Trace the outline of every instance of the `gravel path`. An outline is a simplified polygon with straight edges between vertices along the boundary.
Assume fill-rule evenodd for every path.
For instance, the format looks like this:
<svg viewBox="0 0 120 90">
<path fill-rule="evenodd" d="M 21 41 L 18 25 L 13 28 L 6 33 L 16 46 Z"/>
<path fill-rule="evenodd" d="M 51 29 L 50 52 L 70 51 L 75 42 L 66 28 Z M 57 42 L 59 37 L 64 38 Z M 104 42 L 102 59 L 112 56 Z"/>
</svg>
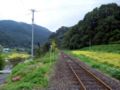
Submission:
<svg viewBox="0 0 120 90">
<path fill-rule="evenodd" d="M 74 85 L 78 85 L 73 81 L 76 81 L 72 78 L 74 77 L 70 74 L 71 72 L 68 68 L 65 62 L 65 61 L 69 59 L 67 57 L 63 57 L 61 54 L 58 61 L 57 61 L 55 70 L 54 74 L 50 80 L 50 82 L 49 86 L 47 90 L 79 90 L 79 89 L 75 87 L 79 87 Z M 79 63 L 93 73 L 106 83 L 113 89 L 111 90 L 120 90 L 120 82 L 117 80 L 107 76 L 96 70 L 91 68 L 87 65 L 85 63 L 81 62 L 78 60 L 77 59 L 78 63 Z M 74 59 L 76 60 L 75 57 Z M 71 58 L 73 58 L 72 56 Z M 94 90 L 96 90 L 95 88 Z"/>
</svg>

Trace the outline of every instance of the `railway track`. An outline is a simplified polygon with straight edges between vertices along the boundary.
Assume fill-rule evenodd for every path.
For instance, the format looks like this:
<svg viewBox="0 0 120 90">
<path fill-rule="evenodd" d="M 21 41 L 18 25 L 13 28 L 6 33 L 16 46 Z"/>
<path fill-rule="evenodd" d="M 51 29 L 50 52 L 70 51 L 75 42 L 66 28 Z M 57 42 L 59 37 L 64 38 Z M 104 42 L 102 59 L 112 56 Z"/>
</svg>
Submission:
<svg viewBox="0 0 120 90">
<path fill-rule="evenodd" d="M 79 60 L 78 60 L 75 58 L 66 54 L 63 52 L 61 52 L 60 57 L 59 57 L 55 67 L 54 74 L 51 78 L 50 81 L 51 81 L 47 90 L 120 90 L 120 83 L 119 81 L 107 76 L 96 70 L 91 68 L 84 63 Z"/>
<path fill-rule="evenodd" d="M 69 59 L 66 61 L 67 66 L 71 69 L 72 73 L 77 80 L 77 81 L 79 84 L 79 89 L 82 90 L 112 90 L 112 88 L 103 81 L 100 79 L 95 75 L 88 70 L 82 66 L 77 62 L 73 59 L 66 55 L 62 56 Z"/>
</svg>

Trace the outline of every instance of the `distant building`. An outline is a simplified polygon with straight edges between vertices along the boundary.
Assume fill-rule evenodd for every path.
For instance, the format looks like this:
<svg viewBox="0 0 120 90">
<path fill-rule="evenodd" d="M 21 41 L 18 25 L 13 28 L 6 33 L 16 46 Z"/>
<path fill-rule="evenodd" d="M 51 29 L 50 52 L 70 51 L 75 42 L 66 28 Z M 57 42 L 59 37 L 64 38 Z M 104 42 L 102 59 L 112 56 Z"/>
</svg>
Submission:
<svg viewBox="0 0 120 90">
<path fill-rule="evenodd" d="M 10 48 L 3 48 L 3 52 L 6 53 L 10 52 Z"/>
</svg>

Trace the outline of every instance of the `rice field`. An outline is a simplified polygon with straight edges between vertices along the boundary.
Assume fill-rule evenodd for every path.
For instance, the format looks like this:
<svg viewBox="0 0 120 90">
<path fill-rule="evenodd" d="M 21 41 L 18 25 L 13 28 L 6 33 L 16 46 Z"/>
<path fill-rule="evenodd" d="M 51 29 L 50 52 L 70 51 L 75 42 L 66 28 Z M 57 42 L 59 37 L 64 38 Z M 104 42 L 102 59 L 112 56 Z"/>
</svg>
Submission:
<svg viewBox="0 0 120 90">
<path fill-rule="evenodd" d="M 116 44 L 114 45 L 104 45 L 94 46 L 90 48 L 89 47 L 81 49 L 82 50 L 77 50 L 69 51 L 70 54 L 74 55 L 74 56 L 79 58 L 79 59 L 92 67 L 97 69 L 104 73 L 117 79 L 120 80 L 120 50 L 119 52 L 120 48 L 120 44 Z"/>
<path fill-rule="evenodd" d="M 87 51 L 72 51 L 73 54 L 78 55 L 83 55 L 92 59 L 96 62 L 100 63 L 104 63 L 112 65 L 115 67 L 120 67 L 120 54 L 112 53 L 101 52 Z"/>
</svg>

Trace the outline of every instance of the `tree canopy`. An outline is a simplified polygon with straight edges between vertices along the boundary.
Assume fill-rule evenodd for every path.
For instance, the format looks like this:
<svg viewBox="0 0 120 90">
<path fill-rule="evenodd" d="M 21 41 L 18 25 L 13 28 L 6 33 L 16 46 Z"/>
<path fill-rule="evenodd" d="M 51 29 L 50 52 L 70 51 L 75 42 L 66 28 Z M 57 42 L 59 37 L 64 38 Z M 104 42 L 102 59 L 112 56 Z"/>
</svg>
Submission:
<svg viewBox="0 0 120 90">
<path fill-rule="evenodd" d="M 63 45 L 63 48 L 72 49 L 77 49 L 87 46 L 102 44 L 115 43 L 120 43 L 120 6 L 116 5 L 118 4 L 112 3 L 111 4 L 103 5 L 98 8 L 93 9 L 93 11 L 89 12 L 85 15 L 84 19 L 78 22 L 79 23 L 74 26 L 69 28 L 68 28 L 67 32 L 63 33 L 66 34 L 61 37 L 63 38 L 62 40 L 59 44 L 59 46 Z"/>
</svg>

